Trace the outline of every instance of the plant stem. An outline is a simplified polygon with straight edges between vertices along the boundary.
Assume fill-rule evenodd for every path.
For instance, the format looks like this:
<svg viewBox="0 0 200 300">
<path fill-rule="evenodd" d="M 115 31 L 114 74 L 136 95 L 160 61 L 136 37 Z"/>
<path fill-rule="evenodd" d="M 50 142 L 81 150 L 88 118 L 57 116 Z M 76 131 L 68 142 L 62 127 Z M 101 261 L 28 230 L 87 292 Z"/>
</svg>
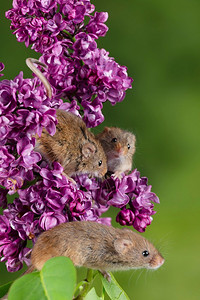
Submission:
<svg viewBox="0 0 200 300">
<path fill-rule="evenodd" d="M 84 284 L 82 291 L 80 293 L 74 300 L 83 300 L 85 296 L 86 296 L 90 289 L 94 278 L 93 275 L 93 271 L 92 269 L 88 269 L 87 272 L 87 277 Z"/>
<path fill-rule="evenodd" d="M 36 176 L 36 178 L 34 180 L 30 181 L 29 181 L 24 185 L 20 188 L 22 189 L 26 189 L 31 186 L 35 184 L 37 184 L 35 183 L 43 177 L 40 176 Z"/>
<path fill-rule="evenodd" d="M 67 34 L 71 41 L 74 42 L 75 42 L 75 37 L 72 36 L 67 30 L 63 30 L 63 33 Z"/>
</svg>

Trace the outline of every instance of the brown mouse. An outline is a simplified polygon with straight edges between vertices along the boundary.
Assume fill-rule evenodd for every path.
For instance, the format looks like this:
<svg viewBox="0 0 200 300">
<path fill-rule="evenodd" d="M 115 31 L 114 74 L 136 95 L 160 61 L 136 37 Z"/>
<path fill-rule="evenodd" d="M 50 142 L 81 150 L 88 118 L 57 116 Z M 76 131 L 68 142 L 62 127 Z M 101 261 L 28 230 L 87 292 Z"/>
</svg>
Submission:
<svg viewBox="0 0 200 300">
<path fill-rule="evenodd" d="M 49 230 L 42 233 L 38 238 L 33 248 L 31 255 L 31 266 L 28 270 L 29 273 L 35 269 L 40 270 L 48 259 L 58 256 L 65 256 L 71 259 L 75 266 L 83 266 L 87 268 L 102 270 L 103 272 L 119 270 L 125 270 L 138 268 L 157 269 L 164 263 L 164 259 L 155 247 L 146 239 L 139 234 L 125 228 L 120 229 L 94 222 L 86 221 L 78 221 L 72 222 L 62 223 Z"/>
<path fill-rule="evenodd" d="M 62 165 L 67 176 L 80 175 L 78 174 L 87 173 L 92 176 L 103 177 L 107 171 L 107 163 L 104 151 L 100 143 L 96 138 L 93 133 L 90 132 L 81 118 L 69 112 L 58 109 L 56 112 L 58 123 L 56 126 L 56 132 L 52 137 L 44 128 L 40 137 L 36 135 L 36 143 L 35 150 L 41 153 L 44 158 L 51 164 L 53 161 L 57 161 Z M 30 69 L 34 72 L 44 85 L 46 89 L 47 95 L 50 99 L 52 97 L 52 93 L 50 84 L 40 70 L 35 67 L 34 63 L 38 64 L 44 67 L 47 66 L 36 59 L 29 58 L 26 59 L 26 63 Z"/>
<path fill-rule="evenodd" d="M 56 112 L 58 123 L 56 126 L 56 133 L 52 136 L 44 129 L 42 132 L 41 137 L 36 137 L 36 143 L 35 150 L 41 153 L 44 158 L 49 162 L 58 161 L 63 167 L 65 172 L 68 176 L 79 175 L 83 173 L 87 173 L 90 175 L 98 177 L 103 177 L 107 171 L 107 163 L 105 154 L 103 149 L 99 141 L 95 138 L 94 134 L 89 131 L 86 125 L 82 119 L 75 115 L 69 112 L 62 110 L 58 109 Z"/>
<path fill-rule="evenodd" d="M 132 158 L 135 152 L 135 145 L 136 139 L 134 134 L 128 131 L 115 127 L 105 127 L 103 131 L 95 136 L 100 141 L 103 148 L 105 152 L 107 159 L 107 164 L 108 172 L 112 174 L 113 172 L 115 178 L 118 177 L 120 178 L 121 173 L 128 173 L 132 168 Z"/>
</svg>

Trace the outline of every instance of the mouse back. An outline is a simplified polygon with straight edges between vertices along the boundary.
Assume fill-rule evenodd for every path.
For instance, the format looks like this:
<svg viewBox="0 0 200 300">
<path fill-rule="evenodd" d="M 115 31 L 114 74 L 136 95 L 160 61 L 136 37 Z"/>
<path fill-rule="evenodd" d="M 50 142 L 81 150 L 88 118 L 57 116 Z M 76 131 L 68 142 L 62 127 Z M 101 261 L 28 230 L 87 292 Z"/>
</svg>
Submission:
<svg viewBox="0 0 200 300">
<path fill-rule="evenodd" d="M 62 110 L 58 109 L 56 112 L 58 123 L 56 126 L 56 133 L 52 136 L 44 129 L 41 136 L 37 138 L 36 150 L 39 151 L 48 162 L 51 163 L 55 161 L 59 162 L 63 167 L 66 174 L 70 176 L 77 175 L 84 173 L 87 173 L 93 176 L 102 177 L 107 171 L 107 162 L 105 154 L 101 144 L 95 137 L 92 132 L 89 131 L 84 122 L 81 118 L 69 112 Z"/>
</svg>

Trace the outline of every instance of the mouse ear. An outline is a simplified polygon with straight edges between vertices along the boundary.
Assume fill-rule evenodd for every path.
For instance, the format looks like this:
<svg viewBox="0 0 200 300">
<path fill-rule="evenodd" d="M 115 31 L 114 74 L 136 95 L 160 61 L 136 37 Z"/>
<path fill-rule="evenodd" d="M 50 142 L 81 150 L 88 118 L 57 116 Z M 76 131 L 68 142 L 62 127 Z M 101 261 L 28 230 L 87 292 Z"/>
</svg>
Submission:
<svg viewBox="0 0 200 300">
<path fill-rule="evenodd" d="M 96 149 L 94 145 L 91 143 L 88 142 L 84 144 L 82 148 L 82 153 L 85 158 L 89 158 L 90 157 L 94 154 Z"/>
<path fill-rule="evenodd" d="M 117 239 L 114 241 L 114 245 L 115 249 L 118 253 L 122 253 L 124 254 L 129 250 L 132 245 L 133 247 L 133 245 L 132 241 L 125 239 Z"/>
<path fill-rule="evenodd" d="M 105 127 L 103 131 L 105 132 L 109 132 L 110 130 L 110 128 L 109 127 Z"/>
</svg>

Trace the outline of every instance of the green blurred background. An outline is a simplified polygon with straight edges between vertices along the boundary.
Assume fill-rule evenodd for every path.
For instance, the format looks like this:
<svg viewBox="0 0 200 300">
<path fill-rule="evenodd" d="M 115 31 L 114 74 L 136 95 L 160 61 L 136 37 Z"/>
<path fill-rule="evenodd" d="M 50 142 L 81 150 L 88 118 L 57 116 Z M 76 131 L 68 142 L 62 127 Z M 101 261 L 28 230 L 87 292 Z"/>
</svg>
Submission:
<svg viewBox="0 0 200 300">
<path fill-rule="evenodd" d="M 200 201 L 199 194 L 200 162 L 199 158 L 200 142 L 199 134 L 200 120 L 200 103 L 199 99 L 200 89 L 200 0 L 177 0 L 171 1 L 149 0 L 128 0 L 124 1 L 116 0 L 92 0 L 98 11 L 106 11 L 110 14 L 107 23 L 109 30 L 105 38 L 101 38 L 98 46 L 106 49 L 119 63 L 128 67 L 129 76 L 134 78 L 133 89 L 128 91 L 125 101 L 113 107 L 109 104 L 104 107 L 105 121 L 97 130 L 106 125 L 118 126 L 133 131 L 137 137 L 137 149 L 134 160 L 134 166 L 140 171 L 142 176 L 147 176 L 154 192 L 160 197 L 161 204 L 156 206 L 157 213 L 151 225 L 147 229 L 145 235 L 160 249 L 166 260 L 162 268 L 154 272 L 143 270 L 122 272 L 116 273 L 116 277 L 131 299 L 165 300 L 172 299 L 193 300 L 200 299 L 200 240 L 199 227 Z M 5 19 L 4 12 L 11 7 L 12 1 L 1 1 L 0 8 L 1 48 L 0 59 L 6 66 L 4 78 L 12 79 L 23 69 L 25 77 L 30 77 L 31 73 L 25 65 L 25 58 L 40 56 L 17 41 L 9 29 L 10 21 Z M 0 283 L 2 284 L 20 274 L 6 274 L 5 266 L 0 264 Z M 110 212 L 114 217 L 118 211 L 114 210 Z"/>
</svg>

